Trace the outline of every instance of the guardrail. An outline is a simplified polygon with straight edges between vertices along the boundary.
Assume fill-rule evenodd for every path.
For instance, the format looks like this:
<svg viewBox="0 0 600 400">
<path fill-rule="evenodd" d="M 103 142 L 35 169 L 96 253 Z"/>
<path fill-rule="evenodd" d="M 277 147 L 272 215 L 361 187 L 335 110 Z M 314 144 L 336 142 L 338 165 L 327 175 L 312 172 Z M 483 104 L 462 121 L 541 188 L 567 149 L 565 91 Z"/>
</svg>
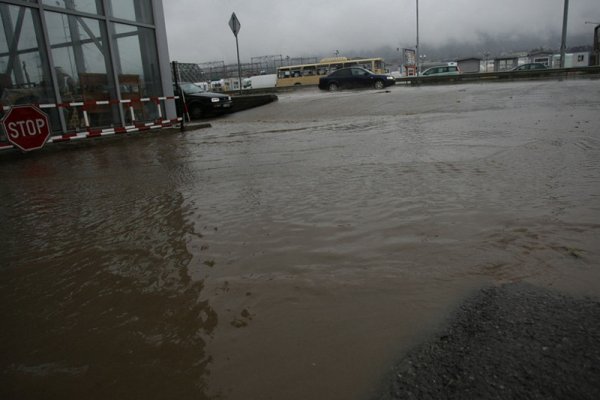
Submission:
<svg viewBox="0 0 600 400">
<path fill-rule="evenodd" d="M 600 66 L 595 66 L 591 67 L 582 67 L 555 69 L 524 71 L 508 71 L 480 73 L 465 73 L 457 75 L 441 76 L 433 76 L 403 77 L 395 79 L 397 84 L 401 83 L 414 85 L 423 84 L 458 82 L 470 82 L 483 81 L 506 80 L 548 79 L 568 79 L 598 75 L 597 78 L 600 78 Z"/>
<path fill-rule="evenodd" d="M 174 101 L 180 98 L 177 96 L 153 97 L 132 99 L 87 101 L 60 103 L 38 104 L 32 104 L 41 109 L 69 109 L 75 111 L 78 117 L 80 111 L 83 118 L 82 126 L 75 128 L 73 132 L 63 133 L 53 132 L 45 143 L 56 143 L 124 134 L 154 130 L 173 126 L 175 124 L 182 122 L 182 118 L 178 117 L 173 119 L 165 119 L 162 109 L 162 102 Z M 123 126 L 115 126 L 108 128 L 95 127 L 91 125 L 88 111 L 89 107 L 102 106 L 106 105 L 121 105 L 126 109 L 131 121 Z M 157 118 L 151 121 L 140 119 L 140 114 L 135 112 L 134 105 L 142 105 L 144 104 L 154 104 L 156 108 Z M 0 129 L 0 151 L 17 148 L 3 138 L 2 128 Z M 0 110 L 6 111 L 10 110 L 11 106 L 0 104 Z"/>
</svg>

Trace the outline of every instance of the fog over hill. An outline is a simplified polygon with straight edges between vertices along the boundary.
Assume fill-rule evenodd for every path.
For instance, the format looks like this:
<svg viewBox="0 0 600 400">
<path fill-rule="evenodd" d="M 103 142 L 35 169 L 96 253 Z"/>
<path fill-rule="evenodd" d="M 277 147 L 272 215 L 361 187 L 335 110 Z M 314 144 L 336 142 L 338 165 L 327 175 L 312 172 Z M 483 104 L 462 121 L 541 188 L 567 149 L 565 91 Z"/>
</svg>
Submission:
<svg viewBox="0 0 600 400">
<path fill-rule="evenodd" d="M 425 56 L 425 61 L 434 61 L 453 60 L 470 57 L 489 58 L 512 54 L 518 52 L 528 52 L 541 49 L 554 51 L 559 53 L 561 39 L 558 35 L 541 38 L 527 35 L 496 36 L 480 34 L 478 42 L 460 42 L 455 40 L 441 46 L 431 45 L 426 42 L 420 44 L 420 53 Z M 340 55 L 351 57 L 382 57 L 389 63 L 394 63 L 402 57 L 402 47 L 383 46 L 375 49 L 359 49 L 341 52 Z M 577 35 L 569 37 L 567 48 L 578 50 L 584 48 L 591 51 L 593 43 L 593 35 Z M 330 57 L 334 54 L 327 54 L 322 56 Z"/>
<path fill-rule="evenodd" d="M 396 49 L 414 47 L 416 43 L 417 19 L 416 5 L 419 4 L 418 20 L 421 52 L 429 59 L 469 57 L 489 53 L 493 56 L 514 51 L 526 51 L 537 48 L 559 49 L 564 15 L 564 0 L 453 0 L 449 1 L 379 0 L 368 1 L 362 0 L 305 0 L 298 2 L 275 0 L 163 0 L 171 60 L 200 63 L 213 61 L 236 62 L 236 41 L 228 23 L 234 11 L 241 24 L 238 37 L 241 62 L 250 62 L 253 57 L 276 55 L 283 58 L 333 56 L 337 51 L 341 55 L 375 55 L 384 57 L 388 60 L 398 58 Z M 593 26 L 585 22 L 600 21 L 599 0 L 578 0 L 569 2 L 567 41 L 569 47 L 592 44 Z"/>
</svg>

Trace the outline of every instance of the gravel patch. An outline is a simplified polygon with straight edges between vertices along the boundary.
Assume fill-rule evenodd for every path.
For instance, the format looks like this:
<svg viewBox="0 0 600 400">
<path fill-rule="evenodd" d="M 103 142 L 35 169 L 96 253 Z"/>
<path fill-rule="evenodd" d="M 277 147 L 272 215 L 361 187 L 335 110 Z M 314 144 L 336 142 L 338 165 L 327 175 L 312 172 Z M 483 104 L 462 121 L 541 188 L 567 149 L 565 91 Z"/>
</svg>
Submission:
<svg viewBox="0 0 600 400">
<path fill-rule="evenodd" d="M 463 304 L 445 329 L 431 340 L 410 352 L 394 368 L 389 388 L 378 399 L 600 399 L 600 302 L 588 298 L 578 299 L 525 284 L 511 284 L 484 289 Z"/>
</svg>

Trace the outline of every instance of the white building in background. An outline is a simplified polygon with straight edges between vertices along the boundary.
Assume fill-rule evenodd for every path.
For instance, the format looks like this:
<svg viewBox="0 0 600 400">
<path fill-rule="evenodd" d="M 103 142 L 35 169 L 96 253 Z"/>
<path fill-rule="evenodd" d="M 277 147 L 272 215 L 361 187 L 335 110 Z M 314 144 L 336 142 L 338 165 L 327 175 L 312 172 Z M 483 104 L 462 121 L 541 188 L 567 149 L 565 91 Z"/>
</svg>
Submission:
<svg viewBox="0 0 600 400">
<path fill-rule="evenodd" d="M 52 133 L 57 134 L 79 131 L 82 127 L 82 107 L 63 106 L 68 103 L 85 102 L 87 124 L 97 128 L 125 126 L 146 121 L 176 118 L 174 100 L 163 98 L 173 96 L 162 0 L 0 0 L 0 112 L 15 104 L 41 104 L 50 118 Z"/>
<path fill-rule="evenodd" d="M 585 67 L 590 66 L 590 60 L 591 52 L 579 52 L 577 53 L 569 53 L 565 54 L 565 62 L 564 67 L 566 68 Z M 552 60 L 552 65 L 555 69 L 560 67 L 560 54 L 554 54 Z"/>
</svg>

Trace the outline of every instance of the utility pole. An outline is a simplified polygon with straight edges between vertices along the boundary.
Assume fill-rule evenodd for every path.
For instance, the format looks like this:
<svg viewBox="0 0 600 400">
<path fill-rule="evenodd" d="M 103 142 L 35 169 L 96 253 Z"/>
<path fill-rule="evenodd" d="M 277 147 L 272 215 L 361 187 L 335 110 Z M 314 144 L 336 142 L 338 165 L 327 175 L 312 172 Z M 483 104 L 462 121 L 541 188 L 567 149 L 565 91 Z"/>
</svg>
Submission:
<svg viewBox="0 0 600 400">
<path fill-rule="evenodd" d="M 563 19 L 562 36 L 560 54 L 560 68 L 565 68 L 565 60 L 566 46 L 567 26 L 568 18 L 569 0 L 564 0 L 564 8 Z"/>
<path fill-rule="evenodd" d="M 592 52 L 592 65 L 600 65 L 600 22 L 586 21 L 585 20 L 585 24 L 593 24 L 597 26 L 594 29 L 593 51 Z"/>
<path fill-rule="evenodd" d="M 419 2 L 420 1 L 416 0 L 416 75 L 419 76 L 419 65 L 420 61 L 419 50 Z"/>
</svg>

